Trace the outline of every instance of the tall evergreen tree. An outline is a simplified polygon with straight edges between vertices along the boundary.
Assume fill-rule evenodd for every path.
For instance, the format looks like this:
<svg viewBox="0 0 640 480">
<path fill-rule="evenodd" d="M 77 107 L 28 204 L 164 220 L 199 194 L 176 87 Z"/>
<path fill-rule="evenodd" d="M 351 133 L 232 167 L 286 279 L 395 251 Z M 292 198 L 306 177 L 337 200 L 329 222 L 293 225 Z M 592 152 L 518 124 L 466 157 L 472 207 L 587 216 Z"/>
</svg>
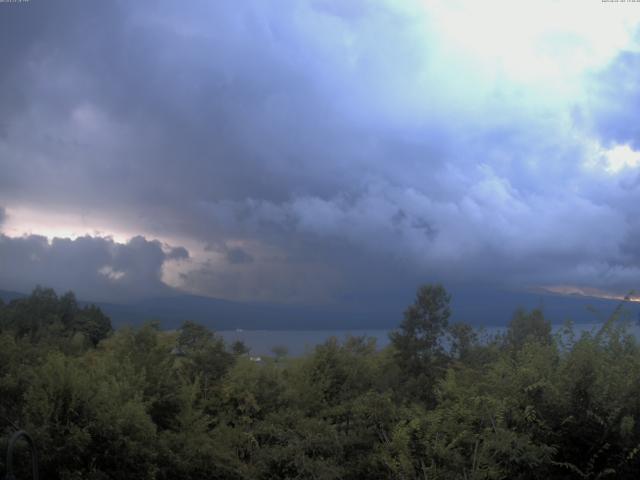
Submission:
<svg viewBox="0 0 640 480">
<path fill-rule="evenodd" d="M 436 380 L 441 376 L 445 357 L 442 342 L 451 312 L 449 306 L 451 297 L 441 284 L 423 286 L 418 289 L 414 303 L 404 313 L 404 318 L 398 330 L 393 331 L 390 335 L 390 339 L 395 351 L 395 358 L 404 375 L 405 386 L 412 397 L 425 401 L 430 404 L 434 402 L 433 389 Z"/>
</svg>

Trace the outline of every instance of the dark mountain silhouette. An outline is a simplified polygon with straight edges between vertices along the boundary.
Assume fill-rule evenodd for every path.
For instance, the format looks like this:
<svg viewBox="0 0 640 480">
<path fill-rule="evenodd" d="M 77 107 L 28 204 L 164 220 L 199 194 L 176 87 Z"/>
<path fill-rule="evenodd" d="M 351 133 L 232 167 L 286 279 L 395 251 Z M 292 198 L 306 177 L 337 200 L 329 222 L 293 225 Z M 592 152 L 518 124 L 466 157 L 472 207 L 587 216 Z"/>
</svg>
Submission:
<svg viewBox="0 0 640 480">
<path fill-rule="evenodd" d="M 95 303 L 112 319 L 114 326 L 138 325 L 147 320 L 159 320 L 163 328 L 175 329 L 185 320 L 196 321 L 216 330 L 240 329 L 287 330 L 391 329 L 397 326 L 404 310 L 411 300 L 411 296 L 391 302 L 354 305 L 315 306 L 263 303 L 238 302 L 186 294 L 181 295 L 153 298 L 122 304 L 89 301 L 80 299 L 80 305 Z M 520 307 L 527 309 L 542 308 L 547 318 L 557 324 L 569 318 L 577 323 L 602 322 L 615 308 L 618 301 L 578 296 L 565 296 L 541 293 L 494 291 L 466 288 L 452 291 L 452 321 L 463 321 L 476 326 L 502 326 L 507 324 L 516 309 Z M 625 309 L 630 319 L 635 320 L 640 314 L 640 304 L 628 302 Z M 0 298 L 7 302 L 26 295 L 22 292 L 0 291 Z"/>
</svg>

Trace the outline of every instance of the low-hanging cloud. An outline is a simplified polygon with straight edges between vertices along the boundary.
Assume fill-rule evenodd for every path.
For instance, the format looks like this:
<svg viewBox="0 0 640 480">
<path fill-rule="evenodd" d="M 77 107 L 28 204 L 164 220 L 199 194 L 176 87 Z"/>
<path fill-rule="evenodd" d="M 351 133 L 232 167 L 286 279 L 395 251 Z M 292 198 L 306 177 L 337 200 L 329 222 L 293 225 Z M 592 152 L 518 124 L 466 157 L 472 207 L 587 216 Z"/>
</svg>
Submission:
<svg viewBox="0 0 640 480">
<path fill-rule="evenodd" d="M 0 234 L 0 288 L 27 292 L 39 284 L 50 286 L 60 291 L 74 290 L 82 299 L 116 301 L 170 294 L 174 290 L 162 281 L 163 268 L 168 262 L 186 260 L 190 256 L 184 247 L 175 248 L 138 236 L 125 243 L 119 243 L 110 238 L 85 236 L 74 239 L 64 238 L 53 238 L 50 242 L 46 237 L 35 235 L 14 238 Z"/>
</svg>

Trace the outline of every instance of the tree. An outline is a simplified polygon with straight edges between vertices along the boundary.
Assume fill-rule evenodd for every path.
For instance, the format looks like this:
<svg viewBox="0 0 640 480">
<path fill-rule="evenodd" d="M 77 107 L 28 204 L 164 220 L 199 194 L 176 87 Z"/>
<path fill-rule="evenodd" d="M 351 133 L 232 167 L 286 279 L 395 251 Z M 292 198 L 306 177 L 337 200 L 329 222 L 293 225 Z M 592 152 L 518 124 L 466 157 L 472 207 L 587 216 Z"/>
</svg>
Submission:
<svg viewBox="0 0 640 480">
<path fill-rule="evenodd" d="M 185 321 L 179 330 L 180 334 L 177 341 L 177 345 L 181 352 L 185 354 L 203 349 L 211 342 L 214 336 L 212 332 L 202 325 L 191 321 Z"/>
<path fill-rule="evenodd" d="M 276 362 L 280 362 L 283 359 L 288 355 L 289 351 L 287 347 L 283 345 L 275 345 L 271 350 L 272 352 L 275 356 Z"/>
<path fill-rule="evenodd" d="M 17 337 L 26 337 L 35 342 L 48 328 L 60 323 L 60 307 L 57 295 L 53 289 L 37 286 L 33 291 L 29 297 L 13 300 L 5 309 L 7 314 L 5 320 L 7 328 L 12 330 Z"/>
<path fill-rule="evenodd" d="M 119 480 L 129 478 L 152 478 L 156 453 L 156 429 L 145 409 L 138 383 L 138 378 L 120 364 L 120 358 L 99 357 L 92 359 L 67 357 L 61 354 L 53 354 L 48 356 L 44 363 L 33 371 L 33 380 L 23 397 L 25 426 L 34 436 L 40 453 L 41 469 L 44 478 L 110 478 Z"/>
<path fill-rule="evenodd" d="M 405 376 L 406 384 L 410 394 L 429 403 L 433 402 L 432 392 L 435 381 L 442 373 L 444 350 L 441 344 L 441 340 L 447 328 L 450 315 L 449 305 L 451 297 L 441 284 L 423 286 L 418 289 L 415 301 L 404 313 L 404 318 L 399 329 L 390 333 L 390 339 L 395 351 L 395 358 Z"/>
<path fill-rule="evenodd" d="M 462 360 L 467 359 L 472 349 L 478 342 L 477 335 L 473 328 L 469 324 L 457 322 L 449 326 L 448 331 L 450 339 L 450 354 L 455 358 Z"/>
<path fill-rule="evenodd" d="M 82 332 L 94 347 L 102 340 L 108 337 L 112 330 L 110 318 L 105 315 L 99 308 L 94 305 L 90 305 L 77 312 L 72 322 L 72 327 L 75 331 Z"/>
<path fill-rule="evenodd" d="M 241 356 L 249 353 L 250 352 L 250 348 L 241 340 L 237 340 L 232 343 L 231 348 L 232 353 L 237 356 Z"/>
<path fill-rule="evenodd" d="M 73 321 L 77 314 L 79 309 L 77 301 L 74 293 L 70 291 L 60 297 L 58 303 L 58 307 L 61 320 L 65 328 L 72 328 Z"/>
<path fill-rule="evenodd" d="M 224 340 L 205 327 L 187 320 L 182 326 L 177 341 L 177 351 L 186 357 L 186 370 L 193 382 L 197 376 L 201 376 L 204 398 L 206 399 L 212 383 L 220 379 L 234 363 L 234 356 L 226 350 Z"/>
<path fill-rule="evenodd" d="M 529 313 L 525 312 L 523 309 L 519 309 L 515 313 L 508 327 L 505 340 L 508 346 L 519 349 L 523 347 L 526 342 L 533 341 L 547 345 L 552 343 L 551 328 L 551 323 L 545 319 L 542 310 L 536 309 Z"/>
</svg>

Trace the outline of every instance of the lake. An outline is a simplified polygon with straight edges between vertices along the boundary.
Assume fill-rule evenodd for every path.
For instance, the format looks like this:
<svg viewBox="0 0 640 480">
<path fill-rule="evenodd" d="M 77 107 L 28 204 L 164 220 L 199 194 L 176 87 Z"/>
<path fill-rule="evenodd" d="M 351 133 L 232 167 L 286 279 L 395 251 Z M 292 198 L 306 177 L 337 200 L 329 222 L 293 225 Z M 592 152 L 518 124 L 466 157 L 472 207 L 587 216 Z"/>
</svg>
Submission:
<svg viewBox="0 0 640 480">
<path fill-rule="evenodd" d="M 228 343 L 238 340 L 243 341 L 251 350 L 251 354 L 260 356 L 272 355 L 271 349 L 275 346 L 286 346 L 291 356 L 298 356 L 310 352 L 319 344 L 334 336 L 341 340 L 348 336 L 365 336 L 375 338 L 378 348 L 383 348 L 389 344 L 388 334 L 391 330 L 372 330 L 310 330 L 306 331 L 294 330 L 244 330 L 240 331 L 230 330 L 218 331 Z M 578 334 L 589 331 L 596 331 L 603 325 L 599 323 L 583 323 L 574 325 L 574 331 Z M 485 327 L 481 330 L 488 336 L 505 330 L 506 327 Z M 640 326 L 636 323 L 632 323 L 629 329 L 640 339 Z M 556 332 L 563 325 L 554 325 L 552 330 Z"/>
</svg>

